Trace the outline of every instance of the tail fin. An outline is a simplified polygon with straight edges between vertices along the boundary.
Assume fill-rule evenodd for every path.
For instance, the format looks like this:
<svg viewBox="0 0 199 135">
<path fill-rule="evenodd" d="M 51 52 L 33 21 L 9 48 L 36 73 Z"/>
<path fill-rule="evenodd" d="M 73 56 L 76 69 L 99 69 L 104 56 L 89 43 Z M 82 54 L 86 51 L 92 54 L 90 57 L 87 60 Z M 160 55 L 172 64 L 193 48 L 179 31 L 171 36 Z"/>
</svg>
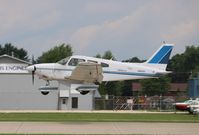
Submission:
<svg viewBox="0 0 199 135">
<path fill-rule="evenodd" d="M 173 48 L 173 44 L 164 44 L 152 55 L 153 56 L 144 63 L 149 64 L 147 65 L 151 66 L 155 68 L 159 68 L 157 69 L 164 70 L 165 72 L 170 56 Z"/>
</svg>

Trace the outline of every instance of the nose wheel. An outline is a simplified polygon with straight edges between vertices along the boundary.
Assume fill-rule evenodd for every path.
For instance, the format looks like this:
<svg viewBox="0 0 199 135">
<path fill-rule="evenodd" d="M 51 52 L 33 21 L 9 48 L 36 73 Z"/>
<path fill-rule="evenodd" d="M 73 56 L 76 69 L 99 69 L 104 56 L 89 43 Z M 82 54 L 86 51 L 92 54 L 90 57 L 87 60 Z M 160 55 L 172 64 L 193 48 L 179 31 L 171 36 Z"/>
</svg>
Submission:
<svg viewBox="0 0 199 135">
<path fill-rule="evenodd" d="M 48 95 L 49 93 L 49 91 L 44 92 L 46 91 L 42 91 L 42 93 L 41 91 L 42 95 Z"/>
</svg>

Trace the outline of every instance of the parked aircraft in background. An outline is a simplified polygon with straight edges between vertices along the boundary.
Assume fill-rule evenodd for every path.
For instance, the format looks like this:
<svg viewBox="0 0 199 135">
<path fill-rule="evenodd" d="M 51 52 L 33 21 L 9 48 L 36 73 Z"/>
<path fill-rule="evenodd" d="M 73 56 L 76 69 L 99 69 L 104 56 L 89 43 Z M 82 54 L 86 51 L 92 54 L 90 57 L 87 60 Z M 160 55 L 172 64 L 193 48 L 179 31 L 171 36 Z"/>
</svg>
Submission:
<svg viewBox="0 0 199 135">
<path fill-rule="evenodd" d="M 189 105 L 193 102 L 192 98 L 191 100 L 187 100 L 183 102 L 180 102 L 174 103 L 175 109 L 181 111 L 189 111 L 190 110 Z"/>
<path fill-rule="evenodd" d="M 169 73 L 166 69 L 172 49 L 173 49 L 173 44 L 163 44 L 152 56 L 152 57 L 143 63 L 129 63 L 116 61 L 97 58 L 82 56 L 73 56 L 63 59 L 56 63 L 37 64 L 27 67 L 27 70 L 32 73 L 32 79 L 34 84 L 34 76 L 35 74 L 39 76 L 39 78 L 46 80 L 46 85 L 41 87 L 40 90 L 45 95 L 49 93 L 50 91 L 56 89 L 53 87 L 51 87 L 49 81 L 53 80 L 57 80 L 57 81 L 66 85 L 70 88 L 71 84 L 79 84 L 79 86 L 75 89 L 84 95 L 88 93 L 94 89 L 98 88 L 99 84 L 104 81 L 113 81 L 130 80 L 139 79 L 152 78 L 156 78 Z"/>
<path fill-rule="evenodd" d="M 180 102 L 174 103 L 174 105 L 176 109 L 176 110 L 183 111 L 187 111 L 192 114 L 195 113 L 197 113 L 199 109 L 199 98 L 194 99 L 196 100 L 189 99 L 191 100 L 187 100 L 183 102 Z"/>
</svg>

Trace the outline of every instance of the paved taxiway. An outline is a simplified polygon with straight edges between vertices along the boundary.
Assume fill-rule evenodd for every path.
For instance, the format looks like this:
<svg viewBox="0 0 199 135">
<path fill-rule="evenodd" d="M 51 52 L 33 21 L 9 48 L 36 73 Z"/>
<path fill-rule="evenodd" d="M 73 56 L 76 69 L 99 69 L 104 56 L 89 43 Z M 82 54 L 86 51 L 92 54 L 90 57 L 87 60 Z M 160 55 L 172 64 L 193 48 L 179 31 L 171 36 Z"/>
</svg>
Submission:
<svg viewBox="0 0 199 135">
<path fill-rule="evenodd" d="M 62 122 L 64 123 L 58 122 L 0 122 L 0 133 L 7 133 L 11 134 L 15 133 L 30 134 L 151 134 L 166 135 L 170 134 L 171 135 L 198 135 L 199 131 L 199 123 L 145 123 L 135 122 L 137 123 L 129 122 Z"/>
</svg>

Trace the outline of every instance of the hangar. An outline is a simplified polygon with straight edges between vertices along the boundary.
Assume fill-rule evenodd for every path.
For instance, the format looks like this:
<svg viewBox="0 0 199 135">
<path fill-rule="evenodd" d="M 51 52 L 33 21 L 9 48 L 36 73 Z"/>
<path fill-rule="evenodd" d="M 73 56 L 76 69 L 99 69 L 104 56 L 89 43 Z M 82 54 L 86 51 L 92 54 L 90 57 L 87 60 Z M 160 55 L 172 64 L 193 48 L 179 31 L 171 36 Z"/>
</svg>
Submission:
<svg viewBox="0 0 199 135">
<path fill-rule="evenodd" d="M 54 81 L 51 82 L 52 85 L 58 87 L 60 91 L 54 91 L 50 92 L 47 96 L 41 94 L 41 93 L 38 89 L 40 86 L 45 85 L 46 82 L 40 79 L 35 76 L 34 86 L 32 83 L 32 77 L 30 73 L 26 70 L 26 67 L 32 63 L 27 62 L 11 56 L 7 55 L 3 55 L 1 56 L 0 57 L 0 110 L 74 110 L 72 109 L 79 110 L 92 110 L 94 106 L 93 101 L 95 92 L 84 95 L 79 94 L 76 90 L 70 89 L 72 90 L 66 90 L 65 86 L 63 85 L 58 84 L 58 82 Z"/>
</svg>

